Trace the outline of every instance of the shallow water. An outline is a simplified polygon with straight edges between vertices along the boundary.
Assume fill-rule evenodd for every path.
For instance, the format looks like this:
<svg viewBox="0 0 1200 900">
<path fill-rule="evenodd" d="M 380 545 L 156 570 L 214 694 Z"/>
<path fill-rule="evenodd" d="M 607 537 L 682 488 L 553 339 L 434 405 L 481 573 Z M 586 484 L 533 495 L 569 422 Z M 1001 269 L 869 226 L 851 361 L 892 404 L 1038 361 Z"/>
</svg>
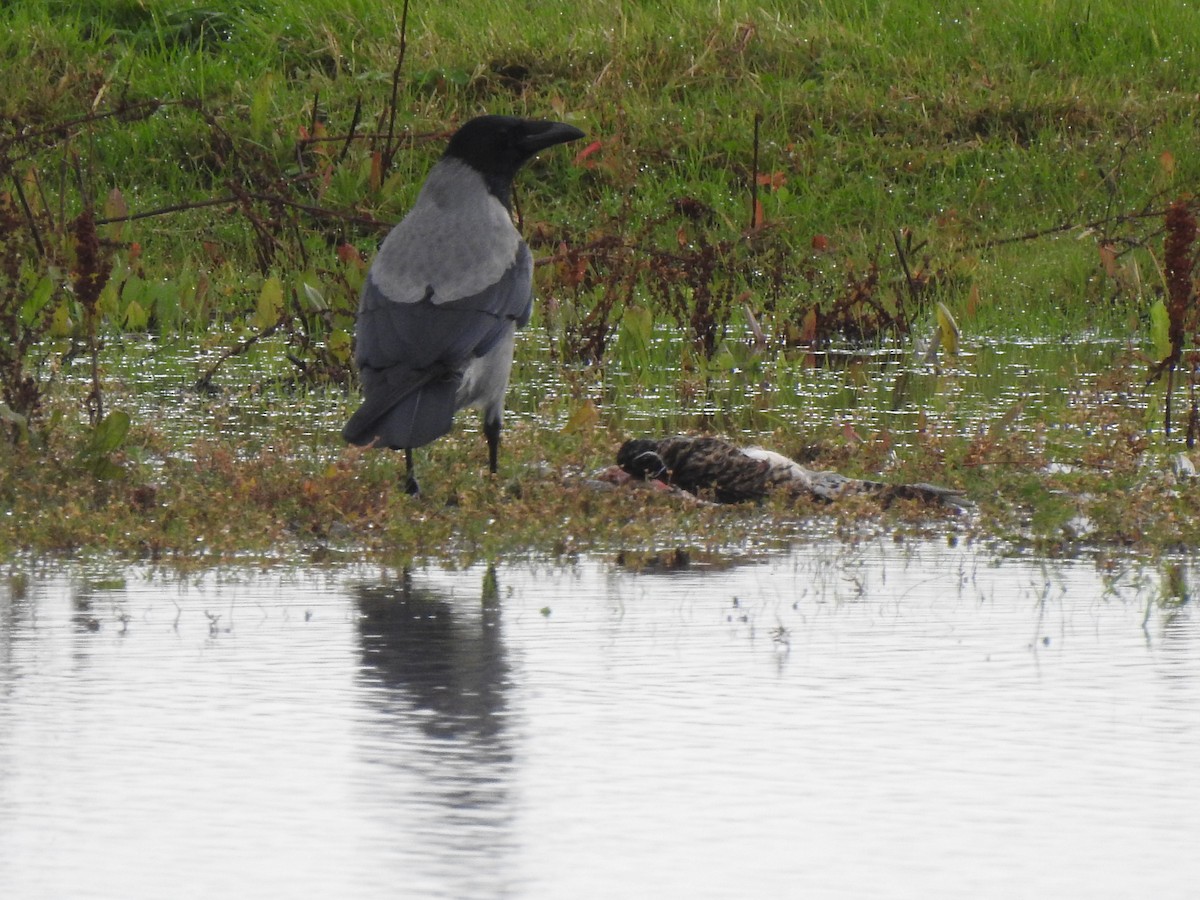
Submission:
<svg viewBox="0 0 1200 900">
<path fill-rule="evenodd" d="M 533 564 L 400 574 L 380 569 L 256 573 L 239 569 L 183 578 L 138 571 L 53 570 L 12 578 L 0 594 L 0 879 L 4 897 L 587 897 L 592 896 L 1191 897 L 1200 874 L 1195 838 L 1200 821 L 1200 621 L 1179 595 L 1192 572 L 1174 572 L 1175 604 L 1158 602 L 1166 588 L 1153 570 L 1099 571 L 1087 562 L 996 561 L 971 548 L 883 542 L 851 547 L 816 544 L 731 568 L 632 573 L 596 559 L 567 568 Z"/>
<path fill-rule="evenodd" d="M 972 435 L 1002 418 L 1010 429 L 1043 420 L 1054 422 L 1058 440 L 1089 440 L 1085 434 L 1072 435 L 1059 414 L 1071 392 L 1092 386 L 1098 374 L 1120 368 L 1129 349 L 1125 341 L 1088 335 L 1057 342 L 980 338 L 964 343 L 962 354 L 938 367 L 917 361 L 910 346 L 893 345 L 865 351 L 792 352 L 753 358 L 747 367 L 710 372 L 707 389 L 696 388 L 697 377 L 672 364 L 682 353 L 678 334 L 662 328 L 651 362 L 639 368 L 615 359 L 602 371 L 565 379 L 563 363 L 552 358 L 546 334 L 533 330 L 520 338 L 528 346 L 518 357 L 507 397 L 506 428 L 520 428 L 534 422 L 556 430 L 563 427 L 584 396 L 616 414 L 631 435 L 667 434 L 707 426 L 757 442 L 776 427 L 803 436 L 829 426 L 851 426 L 864 436 L 885 430 L 896 444 L 904 445 L 916 431 L 933 427 Z M 277 443 L 282 438 L 340 447 L 339 433 L 346 417 L 357 404 L 357 392 L 336 389 L 311 395 L 281 389 L 281 383 L 296 376 L 281 343 L 265 343 L 246 355 L 225 361 L 213 383 L 217 396 L 197 393 L 191 385 L 214 360 L 194 347 L 130 340 L 110 348 L 110 404 L 127 408 L 136 421 L 149 420 L 166 433 L 188 441 L 218 433 L 241 436 L 245 448 Z M 456 418 L 456 432 L 471 434 L 480 428 L 476 416 L 464 413 Z M 1140 418 L 1149 397 L 1121 397 L 1121 404 Z M 78 379 L 91 378 L 79 363 Z M 162 409 L 174 411 L 164 420 Z"/>
</svg>

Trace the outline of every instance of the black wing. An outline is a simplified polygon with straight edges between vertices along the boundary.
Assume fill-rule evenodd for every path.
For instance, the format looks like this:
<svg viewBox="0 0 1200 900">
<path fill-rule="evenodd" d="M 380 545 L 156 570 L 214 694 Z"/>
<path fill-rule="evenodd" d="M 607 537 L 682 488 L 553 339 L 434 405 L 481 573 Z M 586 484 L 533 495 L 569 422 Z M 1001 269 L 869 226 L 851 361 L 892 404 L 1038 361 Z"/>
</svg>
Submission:
<svg viewBox="0 0 1200 900">
<path fill-rule="evenodd" d="M 415 302 L 398 302 L 384 295 L 369 276 L 360 302 L 356 355 L 365 401 L 343 429 L 343 437 L 350 443 L 365 445 L 377 441 L 382 445 L 397 448 L 422 446 L 449 431 L 456 406 L 454 399 L 464 371 L 472 359 L 486 354 L 514 323 L 519 327 L 528 323 L 532 308 L 532 256 L 522 240 L 513 263 L 494 284 L 469 297 L 442 302 L 432 285 L 427 287 L 425 296 Z"/>
</svg>

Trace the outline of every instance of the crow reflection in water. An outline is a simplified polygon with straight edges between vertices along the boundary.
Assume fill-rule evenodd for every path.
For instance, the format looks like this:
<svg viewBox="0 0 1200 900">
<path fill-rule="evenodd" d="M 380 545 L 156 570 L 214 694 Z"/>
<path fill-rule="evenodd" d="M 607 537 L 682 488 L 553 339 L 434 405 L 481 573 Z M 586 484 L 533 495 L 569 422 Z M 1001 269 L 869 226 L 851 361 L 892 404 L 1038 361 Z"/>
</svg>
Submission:
<svg viewBox="0 0 1200 900">
<path fill-rule="evenodd" d="M 447 885 L 448 896 L 476 896 L 509 894 L 506 861 L 518 854 L 513 830 L 514 737 L 508 726 L 509 665 L 503 640 L 495 574 L 490 568 L 483 580 L 483 598 L 444 591 L 423 584 L 408 572 L 398 581 L 352 588 L 360 613 L 357 623 L 362 657 L 359 692 L 366 713 L 361 751 L 373 772 L 365 786 L 371 806 L 385 816 L 387 833 L 404 854 L 406 869 Z"/>
<path fill-rule="evenodd" d="M 392 584 L 357 586 L 354 590 L 361 613 L 359 624 L 364 676 L 386 690 L 385 700 L 391 708 L 412 707 L 437 713 L 420 719 L 429 736 L 448 738 L 503 738 L 505 695 L 509 669 L 502 640 L 494 571 L 489 567 L 478 613 L 465 601 L 428 586 L 420 586 L 407 570 L 400 581 Z"/>
</svg>

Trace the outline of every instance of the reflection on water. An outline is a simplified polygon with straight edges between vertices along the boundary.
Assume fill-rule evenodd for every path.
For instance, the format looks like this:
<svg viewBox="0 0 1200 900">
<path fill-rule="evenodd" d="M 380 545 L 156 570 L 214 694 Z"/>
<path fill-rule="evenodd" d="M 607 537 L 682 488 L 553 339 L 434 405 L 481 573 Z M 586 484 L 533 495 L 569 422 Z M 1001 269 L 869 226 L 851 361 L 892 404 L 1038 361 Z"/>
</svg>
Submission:
<svg viewBox="0 0 1200 900">
<path fill-rule="evenodd" d="M 1098 572 L 1089 564 L 990 559 L 968 548 L 882 543 L 850 547 L 819 545 L 729 569 L 633 574 L 590 559 L 568 568 L 520 564 L 455 572 L 301 571 L 281 575 L 234 571 L 174 580 L 136 570 L 101 577 L 83 568 L 12 577 L 0 591 L 0 884 L 6 897 L 419 897 L 734 896 L 1190 896 L 1200 872 L 1193 839 L 1200 821 L 1200 778 L 1193 763 L 1200 733 L 1200 627 L 1187 596 L 1192 567 Z"/>
<path fill-rule="evenodd" d="M 362 800 L 380 810 L 377 827 L 407 848 L 406 885 L 411 889 L 459 897 L 491 895 L 504 885 L 504 875 L 480 862 L 511 858 L 517 845 L 513 833 L 512 791 L 514 763 L 507 696 L 512 684 L 501 633 L 501 613 L 494 570 L 486 571 L 483 591 L 465 598 L 422 584 L 407 573 L 393 584 L 352 583 L 349 590 L 357 605 L 362 658 L 359 675 L 364 709 L 360 741 L 364 766 L 375 770 Z"/>
</svg>

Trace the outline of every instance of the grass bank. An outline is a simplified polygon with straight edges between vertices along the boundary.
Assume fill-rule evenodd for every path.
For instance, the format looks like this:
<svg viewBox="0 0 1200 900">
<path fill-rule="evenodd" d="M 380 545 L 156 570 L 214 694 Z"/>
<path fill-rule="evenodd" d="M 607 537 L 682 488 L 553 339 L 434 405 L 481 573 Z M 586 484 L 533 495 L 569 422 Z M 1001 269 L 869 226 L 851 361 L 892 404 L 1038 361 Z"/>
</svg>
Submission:
<svg viewBox="0 0 1200 900">
<path fill-rule="evenodd" d="M 934 303 L 945 303 L 968 334 L 1056 338 L 1104 332 L 1156 356 L 1150 310 L 1167 296 L 1162 224 L 1169 201 L 1195 195 L 1200 12 L 1187 4 L 1094 2 L 919 3 L 412 3 L 402 31 L 401 5 L 361 0 L 313 0 L 288 4 L 11 0 L 0 14 L 0 56 L 7 88 L 0 100 L 0 290 L 13 349 L 4 359 L 3 548 L 191 555 L 265 548 L 290 534 L 324 539 L 339 521 L 372 552 L 515 552 L 554 549 L 574 528 L 577 545 L 616 546 L 657 533 L 732 535 L 746 526 L 737 513 L 652 510 L 653 525 L 602 526 L 618 502 L 563 488 L 561 476 L 607 462 L 627 425 L 622 411 L 632 399 L 662 397 L 660 429 L 718 428 L 788 449 L 819 443 L 832 463 L 867 473 L 887 461 L 830 433 L 795 435 L 808 403 L 795 361 L 829 346 L 907 345 L 932 327 Z M 536 318 L 519 351 L 519 371 L 549 373 L 561 387 L 528 403 L 554 408 L 557 426 L 513 430 L 511 482 L 476 485 L 467 449 L 434 448 L 445 477 L 436 494 L 453 505 L 416 513 L 441 524 L 410 529 L 411 508 L 393 493 L 387 462 L 341 449 L 334 429 L 275 438 L 267 427 L 225 429 L 210 407 L 202 450 L 162 427 L 181 401 L 166 397 L 157 409 L 121 392 L 121 341 L 136 338 L 193 354 L 179 380 L 218 393 L 214 405 L 269 410 L 279 404 L 344 408 L 354 306 L 366 259 L 411 201 L 449 129 L 482 110 L 569 119 L 596 143 L 543 158 L 518 183 L 523 228 L 540 259 Z M 996 533 L 1029 537 L 1025 520 L 1044 509 L 1035 532 L 1052 544 L 1070 519 L 1044 451 L 1018 457 L 1033 468 L 965 465 L 999 443 L 939 428 L 898 447 L 900 472 L 999 496 L 991 513 Z M 1115 407 L 1125 419 L 1109 422 L 1105 377 L 1136 395 L 1139 375 L 1123 367 L 1062 385 L 1101 404 L 1087 414 L 1135 440 L 1139 459 L 1180 449 L 1155 437 L 1142 408 Z M 1097 508 L 1105 542 L 1176 546 L 1164 529 L 1126 526 Z M 790 403 L 791 413 L 764 417 L 735 375 L 749 371 Z M 1123 462 L 1091 471 L 1132 491 L 1146 484 Z M 1193 522 L 1187 503 L 1158 508 L 1158 521 Z M 1022 415 L 1023 440 L 1058 424 Z M 99 426 L 114 407 L 132 411 L 129 421 Z M 1072 494 L 1113 489 L 1104 482 L 1074 485 Z M 91 245 L 79 235 L 82 220 L 98 223 Z M 258 377 L 234 363 L 255 358 Z"/>
</svg>

